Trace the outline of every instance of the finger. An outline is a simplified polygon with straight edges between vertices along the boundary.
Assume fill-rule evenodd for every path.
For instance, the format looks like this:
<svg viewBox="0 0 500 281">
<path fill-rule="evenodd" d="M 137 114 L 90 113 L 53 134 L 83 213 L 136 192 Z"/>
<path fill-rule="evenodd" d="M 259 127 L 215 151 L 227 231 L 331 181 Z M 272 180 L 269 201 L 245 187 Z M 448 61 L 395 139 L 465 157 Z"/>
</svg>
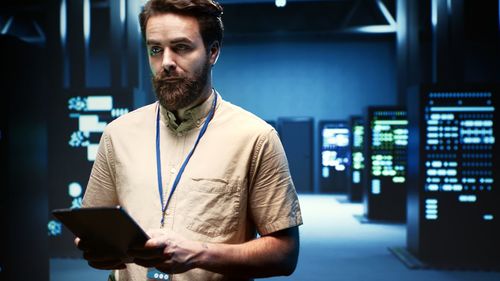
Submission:
<svg viewBox="0 0 500 281">
<path fill-rule="evenodd" d="M 162 236 L 157 236 L 146 241 L 144 248 L 164 248 L 171 243 L 170 239 L 165 235 L 160 235 Z"/>
<path fill-rule="evenodd" d="M 88 262 L 89 266 L 90 266 L 97 269 L 107 270 L 120 269 L 125 269 L 126 267 L 126 265 L 120 261 L 116 261 L 98 262 L 90 261 Z"/>
<path fill-rule="evenodd" d="M 140 249 L 133 249 L 128 251 L 126 255 L 131 256 L 135 258 L 145 259 L 150 260 L 160 258 L 168 258 L 168 257 L 164 252 L 164 248 L 144 248 Z"/>
</svg>

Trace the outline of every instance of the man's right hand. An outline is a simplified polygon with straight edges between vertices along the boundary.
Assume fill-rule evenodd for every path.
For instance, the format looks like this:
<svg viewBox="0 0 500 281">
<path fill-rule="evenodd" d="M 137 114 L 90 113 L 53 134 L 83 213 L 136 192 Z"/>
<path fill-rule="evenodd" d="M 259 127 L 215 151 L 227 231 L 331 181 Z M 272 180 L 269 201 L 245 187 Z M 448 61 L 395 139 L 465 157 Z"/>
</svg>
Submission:
<svg viewBox="0 0 500 281">
<path fill-rule="evenodd" d="M 77 237 L 74 241 L 78 249 L 83 250 L 83 258 L 88 261 L 88 264 L 92 267 L 98 269 L 108 270 L 117 269 L 123 269 L 127 267 L 123 262 L 120 257 L 112 254 L 108 251 L 104 250 L 96 244 L 90 241 L 82 240 Z"/>
</svg>

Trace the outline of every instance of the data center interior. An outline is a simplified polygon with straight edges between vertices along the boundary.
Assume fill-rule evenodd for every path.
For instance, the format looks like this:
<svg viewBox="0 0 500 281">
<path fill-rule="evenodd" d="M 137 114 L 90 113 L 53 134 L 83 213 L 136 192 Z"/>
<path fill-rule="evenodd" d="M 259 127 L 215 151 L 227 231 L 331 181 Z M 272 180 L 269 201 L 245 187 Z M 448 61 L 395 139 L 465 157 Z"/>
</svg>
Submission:
<svg viewBox="0 0 500 281">
<path fill-rule="evenodd" d="M 213 70 L 214 85 L 223 98 L 250 111 L 275 127 L 284 146 L 304 217 L 298 266 L 292 276 L 270 278 L 277 280 L 392 280 L 487 281 L 500 280 L 500 194 L 498 180 L 499 147 L 496 141 L 499 130 L 498 108 L 500 100 L 500 1 L 496 0 L 219 0 L 224 8 L 225 35 L 221 55 Z M 0 248 L 0 280 L 105 280 L 108 273 L 90 268 L 73 245 L 73 236 L 49 212 L 57 208 L 79 208 L 103 128 L 113 119 L 154 101 L 146 52 L 136 18 L 145 0 L 24 0 L 0 2 L 0 88 L 0 137 L 1 173 L 0 210 L 2 225 Z"/>
</svg>

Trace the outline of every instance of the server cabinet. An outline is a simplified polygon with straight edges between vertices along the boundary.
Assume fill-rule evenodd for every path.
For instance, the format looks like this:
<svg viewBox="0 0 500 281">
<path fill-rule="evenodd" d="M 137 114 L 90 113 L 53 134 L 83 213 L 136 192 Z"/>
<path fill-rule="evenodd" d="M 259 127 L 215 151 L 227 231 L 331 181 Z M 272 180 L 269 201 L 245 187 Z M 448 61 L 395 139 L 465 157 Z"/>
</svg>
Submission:
<svg viewBox="0 0 500 281">
<path fill-rule="evenodd" d="M 407 245 L 409 250 L 422 260 L 437 263 L 465 265 L 492 265 L 497 267 L 500 262 L 500 193 L 498 189 L 498 172 L 499 150 L 496 142 L 499 130 L 498 116 L 499 94 L 498 87 L 479 86 L 451 87 L 433 85 L 412 89 L 409 99 L 410 135 L 409 149 L 416 152 L 410 154 L 409 163 L 408 230 Z"/>
<path fill-rule="evenodd" d="M 307 193 L 313 191 L 313 182 L 312 178 L 313 162 L 313 156 L 312 152 L 313 148 L 313 119 L 306 117 L 299 117 L 295 118 L 278 118 L 277 125 L 279 134 L 288 159 L 290 170 L 297 192 L 303 192 Z"/>
<path fill-rule="evenodd" d="M 320 153 L 319 157 L 320 161 L 320 173 L 319 182 L 320 192 L 325 193 L 346 193 L 348 184 L 348 174 L 350 166 L 350 157 L 349 140 L 350 132 L 348 124 L 346 121 L 324 120 L 319 122 L 319 143 Z"/>
</svg>

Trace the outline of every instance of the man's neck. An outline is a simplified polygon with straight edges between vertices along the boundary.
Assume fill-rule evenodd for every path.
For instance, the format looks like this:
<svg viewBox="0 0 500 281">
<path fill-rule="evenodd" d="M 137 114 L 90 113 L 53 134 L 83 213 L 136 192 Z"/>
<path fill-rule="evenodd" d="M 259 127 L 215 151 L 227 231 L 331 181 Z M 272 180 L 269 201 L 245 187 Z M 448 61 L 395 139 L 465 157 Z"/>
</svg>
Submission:
<svg viewBox="0 0 500 281">
<path fill-rule="evenodd" d="M 211 95 L 213 90 L 212 89 L 211 84 L 207 84 L 207 85 L 203 91 L 203 94 L 196 100 L 191 104 L 188 106 L 184 108 L 172 111 L 179 123 L 185 120 L 186 120 L 186 111 L 187 111 L 200 105 L 208 99 Z"/>
</svg>

